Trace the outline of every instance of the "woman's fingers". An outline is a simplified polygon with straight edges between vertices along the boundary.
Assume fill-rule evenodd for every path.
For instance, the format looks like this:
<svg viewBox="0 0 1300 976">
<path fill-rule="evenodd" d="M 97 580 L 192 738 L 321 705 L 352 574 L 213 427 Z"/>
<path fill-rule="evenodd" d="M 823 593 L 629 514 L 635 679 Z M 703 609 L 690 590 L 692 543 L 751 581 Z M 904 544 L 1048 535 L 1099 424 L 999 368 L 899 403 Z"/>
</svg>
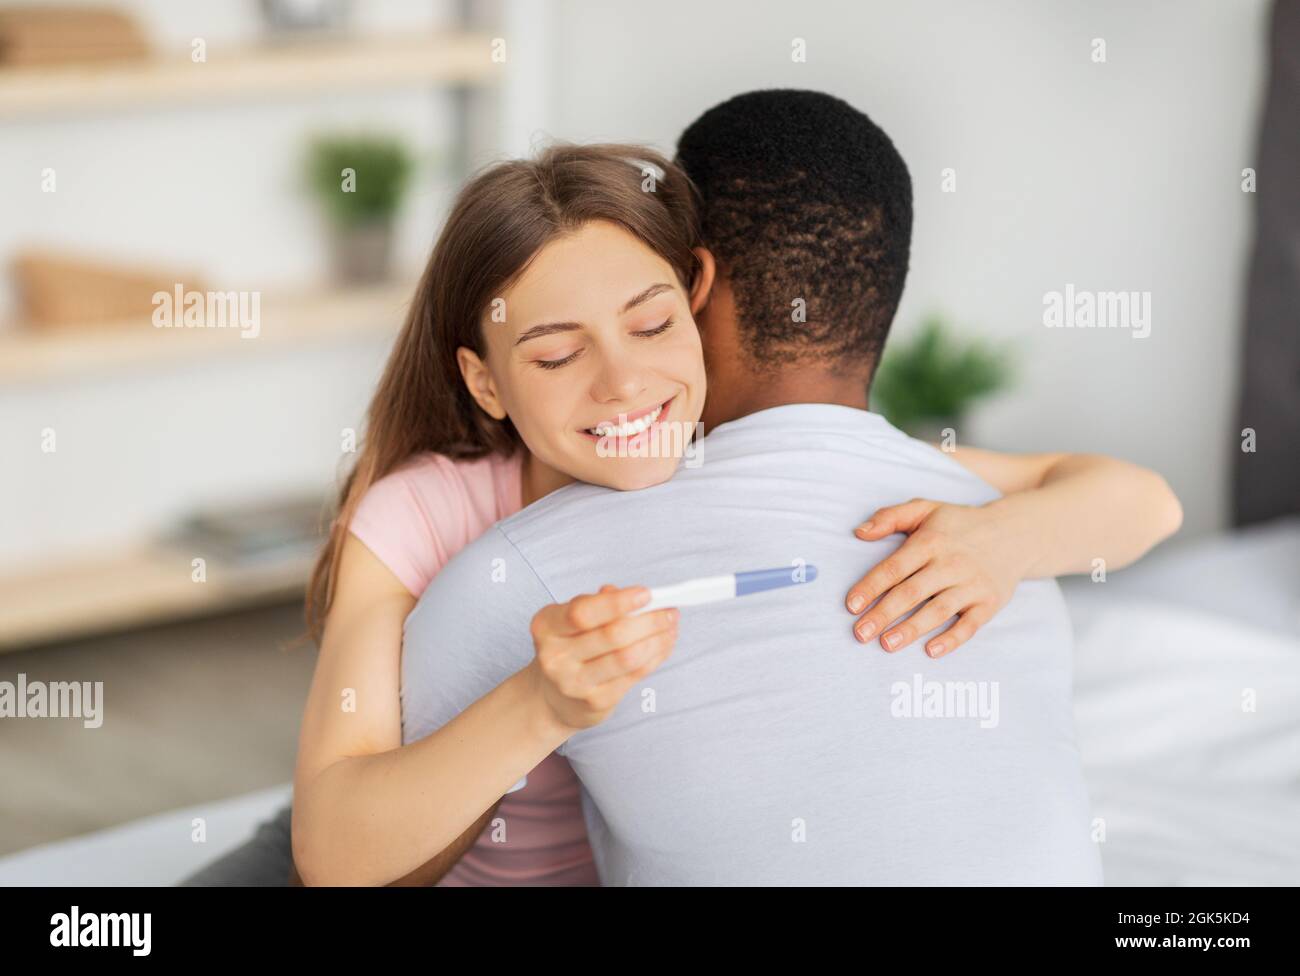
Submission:
<svg viewBox="0 0 1300 976">
<path fill-rule="evenodd" d="M 666 647 L 654 655 L 644 665 L 627 675 L 631 683 L 639 681 L 658 668 L 672 653 L 675 647 L 676 639 L 676 633 L 668 642 Z"/>
<path fill-rule="evenodd" d="M 968 640 L 993 616 L 994 611 L 986 604 L 981 603 L 973 606 L 961 613 L 956 623 L 941 634 L 929 641 L 926 646 L 926 653 L 933 658 L 937 658 L 950 652 Z"/>
<path fill-rule="evenodd" d="M 951 581 L 939 570 L 931 566 L 916 573 L 891 588 L 874 607 L 861 617 L 854 628 L 855 635 L 860 641 L 865 642 L 882 633 L 893 622 L 930 597 L 946 588 Z M 897 649 L 886 645 L 881 642 L 887 651 Z"/>
<path fill-rule="evenodd" d="M 571 638 L 571 656 L 578 661 L 589 663 L 604 656 L 612 656 L 639 643 L 656 634 L 675 629 L 681 612 L 675 608 L 667 608 L 644 614 L 621 617 L 592 631 Z"/>
<path fill-rule="evenodd" d="M 851 613 L 860 613 L 882 594 L 914 574 L 928 562 L 931 555 L 926 547 L 913 536 L 907 539 L 895 552 L 878 564 L 860 580 L 850 588 L 846 598 L 846 606 Z M 882 625 L 896 618 L 888 618 Z"/>
<path fill-rule="evenodd" d="M 976 595 L 973 590 L 951 587 L 936 594 L 914 614 L 905 621 L 887 629 L 881 639 L 881 645 L 891 652 L 905 648 L 921 635 L 933 630 L 975 603 Z M 927 651 L 934 641 L 927 645 Z"/>
<path fill-rule="evenodd" d="M 564 621 L 568 628 L 567 633 L 576 634 L 587 632 L 611 623 L 649 602 L 650 594 L 648 587 L 636 586 L 619 589 L 607 584 L 599 593 L 579 596 L 570 601 Z"/>
<path fill-rule="evenodd" d="M 669 654 L 676 640 L 680 612 L 675 607 L 632 616 L 630 612 L 644 606 L 651 597 L 646 587 L 619 589 L 606 584 L 598 593 L 579 596 L 567 603 L 545 607 L 534 616 L 531 629 L 536 651 L 534 665 L 543 697 L 554 715 L 571 728 L 588 728 L 606 719 L 625 691 Z"/>
<path fill-rule="evenodd" d="M 855 529 L 855 533 L 858 537 L 868 541 L 879 539 L 893 533 L 914 531 L 926 517 L 942 503 L 926 499 L 914 499 L 907 502 L 879 509 L 865 522 Z"/>
<path fill-rule="evenodd" d="M 638 586 L 619 589 L 606 584 L 597 594 L 581 595 L 564 604 L 554 604 L 544 608 L 533 619 L 533 635 L 536 640 L 547 635 L 570 636 L 587 632 L 620 618 L 649 602 L 650 594 L 648 587 Z"/>
<path fill-rule="evenodd" d="M 611 708 L 619 702 L 633 686 L 646 677 L 662 664 L 671 654 L 675 644 L 675 634 L 673 638 L 665 641 L 665 646 L 651 656 L 647 662 L 635 670 L 621 677 L 614 678 L 598 688 L 596 692 L 599 699 L 611 702 Z"/>
<path fill-rule="evenodd" d="M 590 687 L 601 686 L 620 679 L 629 678 L 632 684 L 666 657 L 675 644 L 678 634 L 675 624 L 668 629 L 659 631 L 634 643 L 622 647 L 586 663 L 582 670 L 582 680 Z"/>
</svg>

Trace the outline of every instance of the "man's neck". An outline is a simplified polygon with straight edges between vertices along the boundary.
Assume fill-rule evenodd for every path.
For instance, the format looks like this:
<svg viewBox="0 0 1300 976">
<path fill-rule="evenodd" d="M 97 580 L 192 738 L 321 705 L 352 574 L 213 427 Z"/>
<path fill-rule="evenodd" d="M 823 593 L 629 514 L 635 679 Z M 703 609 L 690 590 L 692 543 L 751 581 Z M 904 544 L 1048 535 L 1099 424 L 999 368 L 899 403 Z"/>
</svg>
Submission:
<svg viewBox="0 0 1300 976">
<path fill-rule="evenodd" d="M 833 404 L 864 410 L 868 409 L 868 380 L 861 375 L 849 376 L 822 371 L 792 369 L 786 372 L 754 379 L 735 392 L 728 405 L 726 420 L 733 420 L 769 408 L 794 404 Z"/>
</svg>

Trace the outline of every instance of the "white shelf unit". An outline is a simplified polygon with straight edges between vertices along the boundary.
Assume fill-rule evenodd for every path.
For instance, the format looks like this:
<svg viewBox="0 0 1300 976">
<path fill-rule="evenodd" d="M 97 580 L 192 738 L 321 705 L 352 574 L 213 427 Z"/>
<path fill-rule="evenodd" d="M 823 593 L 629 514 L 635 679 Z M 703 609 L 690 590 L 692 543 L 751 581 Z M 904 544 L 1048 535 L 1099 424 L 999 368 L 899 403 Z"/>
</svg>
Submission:
<svg viewBox="0 0 1300 976">
<path fill-rule="evenodd" d="M 304 97 L 334 92 L 428 86 L 453 93 L 455 110 L 451 140 L 461 170 L 469 152 L 471 99 L 496 85 L 501 66 L 491 59 L 491 35 L 462 30 L 419 36 L 361 38 L 254 46 L 228 52 L 209 49 L 207 62 L 165 58 L 79 66 L 0 68 L 0 123 L 159 111 L 179 106 L 196 109 L 229 101 Z M 235 329 L 156 330 L 148 319 L 41 330 L 20 325 L 0 330 L 0 386 L 15 389 L 126 369 L 169 369 L 191 360 L 260 355 L 295 344 L 397 334 L 415 285 L 404 279 L 396 284 L 340 290 L 336 288 L 263 296 L 261 333 L 256 340 L 242 340 Z M 191 583 L 187 561 L 153 539 L 142 539 L 110 556 L 89 555 L 25 573 L 0 575 L 0 651 L 292 598 L 302 593 L 311 560 L 296 559 L 277 566 L 244 569 L 221 566 L 205 585 Z"/>
</svg>

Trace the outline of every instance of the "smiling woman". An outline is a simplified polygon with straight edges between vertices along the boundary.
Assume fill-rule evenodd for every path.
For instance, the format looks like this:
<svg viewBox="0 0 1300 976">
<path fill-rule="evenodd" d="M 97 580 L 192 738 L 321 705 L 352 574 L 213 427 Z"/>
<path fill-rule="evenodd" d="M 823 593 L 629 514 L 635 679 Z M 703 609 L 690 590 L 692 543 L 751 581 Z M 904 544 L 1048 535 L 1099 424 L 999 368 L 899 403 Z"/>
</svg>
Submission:
<svg viewBox="0 0 1300 976">
<path fill-rule="evenodd" d="M 507 161 L 485 171 L 464 187 L 435 245 L 371 406 L 364 447 L 340 494 L 339 513 L 309 587 L 308 614 L 313 636 L 319 640 L 336 584 L 338 558 L 353 515 L 370 486 L 422 451 L 454 459 L 520 456 L 524 505 L 575 479 L 625 489 L 655 484 L 669 477 L 681 456 L 601 458 L 587 432 L 665 404 L 679 425 L 698 422 L 705 397 L 704 364 L 693 315 L 705 303 L 714 279 L 714 261 L 701 245 L 695 192 L 684 172 L 654 150 L 628 145 L 555 145 L 530 160 Z M 646 169 L 658 172 L 651 193 L 644 189 Z"/>
<path fill-rule="evenodd" d="M 587 663 L 577 669 L 600 677 L 578 691 L 539 665 L 510 678 L 463 715 L 470 726 L 402 748 L 398 672 L 403 621 L 423 588 L 455 553 L 498 520 L 572 480 L 629 490 L 667 481 L 679 467 L 705 402 L 704 362 L 694 315 L 706 302 L 715 276 L 712 256 L 699 245 L 694 192 L 681 170 L 655 152 L 624 146 L 556 146 L 531 159 L 487 169 L 461 192 L 430 259 L 371 406 L 364 447 L 341 493 L 340 511 L 312 580 L 308 613 L 322 650 L 304 719 L 295 782 L 292 837 L 297 870 L 311 883 L 429 882 L 444 877 L 450 884 L 591 883 L 596 879 L 573 771 L 551 751 L 564 739 L 554 707 L 598 721 L 632 683 L 659 666 L 676 640 L 676 610 L 656 610 L 602 634 L 565 632 L 563 623 L 548 623 L 548 648 L 582 642 Z M 596 601 L 611 620 L 631 610 L 641 588 L 610 591 Z M 509 846 L 482 834 L 487 818 L 499 809 L 513 834 Z M 340 713 L 339 694 L 348 690 L 368 707 Z M 435 769 L 455 777 L 455 788 L 442 789 L 426 775 Z M 422 792 L 437 809 L 400 801 Z M 643 185 L 645 168 L 659 170 L 652 192 Z"/>
<path fill-rule="evenodd" d="M 693 427 L 700 419 L 706 387 L 701 345 L 693 314 L 706 298 L 713 279 L 713 262 L 707 251 L 696 249 L 700 269 L 693 282 L 683 282 L 666 260 L 617 223 L 598 219 L 547 244 L 503 293 L 505 321 L 484 324 L 486 356 L 464 346 L 456 351 L 467 388 L 483 411 L 499 421 L 509 417 L 530 450 L 525 463 L 525 494 L 539 496 L 574 479 L 626 490 L 659 483 L 670 478 L 681 456 L 682 436 L 671 437 L 669 424 Z"/>
</svg>

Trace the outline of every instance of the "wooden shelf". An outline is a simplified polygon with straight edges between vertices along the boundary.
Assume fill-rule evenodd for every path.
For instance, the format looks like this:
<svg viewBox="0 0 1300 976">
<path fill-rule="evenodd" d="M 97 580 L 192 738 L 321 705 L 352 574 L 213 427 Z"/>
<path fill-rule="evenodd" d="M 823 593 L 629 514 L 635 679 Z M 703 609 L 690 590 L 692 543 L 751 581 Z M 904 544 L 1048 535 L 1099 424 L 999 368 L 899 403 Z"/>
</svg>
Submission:
<svg viewBox="0 0 1300 976">
<path fill-rule="evenodd" d="M 410 37 L 386 37 L 288 43 L 229 51 L 215 45 L 208 47 L 206 62 L 196 63 L 186 57 L 68 66 L 0 68 L 0 121 L 59 113 L 100 112 L 170 104 L 270 96 L 290 96 L 317 92 L 432 84 L 471 85 L 491 83 L 498 67 L 491 60 L 491 39 L 486 35 L 458 32 Z"/>
<path fill-rule="evenodd" d="M 326 289 L 294 294 L 263 294 L 260 300 L 260 330 L 255 338 L 243 338 L 237 328 L 155 328 L 149 316 L 113 323 L 101 323 L 45 329 L 17 326 L 0 332 L 0 386 L 35 383 L 81 375 L 110 372 L 126 368 L 199 360 L 253 356 L 290 344 L 320 342 L 360 336 L 395 336 L 402 323 L 415 287 L 411 280 L 396 284 L 332 291 Z"/>
<path fill-rule="evenodd" d="M 19 576 L 0 577 L 0 652 L 91 635 L 299 598 L 303 594 L 314 557 L 297 556 L 264 566 L 234 568 L 209 559 L 204 583 L 193 582 L 191 575 L 192 552 L 160 546 L 143 546 L 124 555 L 66 565 Z"/>
</svg>

